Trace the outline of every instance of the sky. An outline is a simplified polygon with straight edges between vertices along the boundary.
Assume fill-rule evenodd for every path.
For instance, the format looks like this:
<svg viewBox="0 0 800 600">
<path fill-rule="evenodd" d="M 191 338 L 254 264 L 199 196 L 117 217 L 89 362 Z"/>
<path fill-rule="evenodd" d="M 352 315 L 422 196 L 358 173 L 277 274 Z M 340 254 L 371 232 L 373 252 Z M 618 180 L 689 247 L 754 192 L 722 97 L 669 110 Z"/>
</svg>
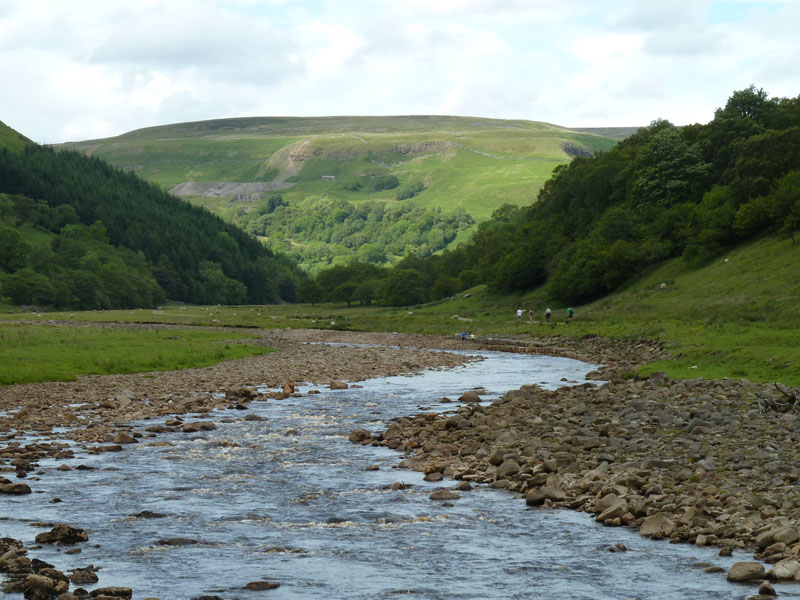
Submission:
<svg viewBox="0 0 800 600">
<path fill-rule="evenodd" d="M 800 0 L 75 0 L 0 0 L 0 120 L 38 143 L 55 143 L 106 137 L 149 126 L 229 117 L 436 114 L 544 121 L 568 127 L 640 126 L 664 118 L 677 125 L 708 122 L 733 92 L 753 84 L 775 98 L 800 96 Z"/>
</svg>

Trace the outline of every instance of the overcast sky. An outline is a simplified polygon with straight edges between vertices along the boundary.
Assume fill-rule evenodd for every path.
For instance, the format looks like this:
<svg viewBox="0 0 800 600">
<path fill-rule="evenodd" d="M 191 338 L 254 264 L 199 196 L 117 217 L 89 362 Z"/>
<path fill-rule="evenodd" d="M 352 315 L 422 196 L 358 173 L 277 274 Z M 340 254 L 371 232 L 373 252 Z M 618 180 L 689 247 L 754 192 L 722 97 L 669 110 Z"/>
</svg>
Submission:
<svg viewBox="0 0 800 600">
<path fill-rule="evenodd" d="M 106 137 L 146 126 L 235 116 L 441 114 L 539 120 L 566 126 L 644 126 L 659 117 L 680 124 L 707 122 L 732 93 L 753 83 L 771 96 L 792 97 L 800 94 L 800 0 L 23 0 L 0 0 L 0 120 L 41 144 Z"/>
</svg>

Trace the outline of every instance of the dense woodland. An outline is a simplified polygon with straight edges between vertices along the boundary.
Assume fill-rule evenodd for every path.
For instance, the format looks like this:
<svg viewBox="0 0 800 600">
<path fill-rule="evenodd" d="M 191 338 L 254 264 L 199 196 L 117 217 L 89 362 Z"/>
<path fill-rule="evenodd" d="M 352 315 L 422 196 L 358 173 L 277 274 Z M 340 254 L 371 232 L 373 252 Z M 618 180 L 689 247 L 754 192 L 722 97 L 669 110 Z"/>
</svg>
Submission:
<svg viewBox="0 0 800 600">
<path fill-rule="evenodd" d="M 276 255 L 251 236 L 204 210 L 171 196 L 134 175 L 120 171 L 99 160 L 73 152 L 58 152 L 31 143 L 21 151 L 0 150 L 0 294 L 18 304 L 89 309 L 153 306 L 167 299 L 206 304 L 270 303 L 295 300 L 295 282 L 304 278 L 292 260 Z"/>
<path fill-rule="evenodd" d="M 287 204 L 278 193 L 260 202 L 253 210 L 238 217 L 237 221 L 247 231 L 260 236 L 268 236 L 271 246 L 294 259 L 308 272 L 319 270 L 319 265 L 329 266 L 346 265 L 354 261 L 381 264 L 396 258 L 410 255 L 426 257 L 444 248 L 455 238 L 459 231 L 472 225 L 475 221 L 462 208 L 446 215 L 439 207 L 431 209 L 407 204 L 375 200 L 352 203 L 342 199 L 320 198 L 300 206 Z"/>
<path fill-rule="evenodd" d="M 549 298 L 569 305 L 601 297 L 660 261 L 678 256 L 699 264 L 740 243 L 771 231 L 793 238 L 800 228 L 800 98 L 769 98 L 766 92 L 753 86 L 734 93 L 708 124 L 677 127 L 666 121 L 656 121 L 607 151 L 588 157 L 576 157 L 569 165 L 559 166 L 540 192 L 536 203 L 524 208 L 506 206 L 495 212 L 492 219 L 481 224 L 469 243 L 426 259 L 408 257 L 391 269 L 379 269 L 362 263 L 327 270 L 303 285 L 301 297 L 310 301 L 337 300 L 408 305 L 439 299 L 483 282 L 498 292 L 526 291 L 545 285 Z"/>
</svg>

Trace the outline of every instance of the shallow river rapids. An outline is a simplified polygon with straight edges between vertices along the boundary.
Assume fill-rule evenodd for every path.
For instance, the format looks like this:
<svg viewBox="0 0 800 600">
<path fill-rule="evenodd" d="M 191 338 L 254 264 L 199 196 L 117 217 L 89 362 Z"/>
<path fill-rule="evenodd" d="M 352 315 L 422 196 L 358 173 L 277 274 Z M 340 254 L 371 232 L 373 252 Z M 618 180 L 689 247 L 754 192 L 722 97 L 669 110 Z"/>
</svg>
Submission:
<svg viewBox="0 0 800 600">
<path fill-rule="evenodd" d="M 579 383 L 594 366 L 563 358 L 484 352 L 486 359 L 460 368 L 366 381 L 363 386 L 278 401 L 254 402 L 248 412 L 232 410 L 214 414 L 218 430 L 196 434 L 162 434 L 116 454 L 78 455 L 68 463 L 96 467 L 92 470 L 57 471 L 60 461 L 42 461 L 35 494 L 2 499 L 0 534 L 20 539 L 31 549 L 36 533 L 50 529 L 33 523 L 62 522 L 86 529 L 90 536 L 79 554 L 65 554 L 66 548 L 44 546 L 29 553 L 66 572 L 92 564 L 100 569 L 98 586 L 129 586 L 135 598 L 189 599 L 205 595 L 226 599 L 353 598 L 483 599 L 494 598 L 638 599 L 741 598 L 756 593 L 754 588 L 727 584 L 724 574 L 703 574 L 697 563 L 705 562 L 726 567 L 749 554 L 720 559 L 714 549 L 650 541 L 627 529 L 600 527 L 587 515 L 566 510 L 526 509 L 524 501 L 503 491 L 479 487 L 447 506 L 427 498 L 432 490 L 455 482 L 426 483 L 419 473 L 394 468 L 403 456 L 397 451 L 351 444 L 346 437 L 355 428 L 380 431 L 392 417 L 414 414 L 423 410 L 453 410 L 458 404 L 439 404 L 440 397 L 456 398 L 467 389 L 483 385 L 487 401 L 529 382 L 548 387 Z M 244 591 L 246 583 L 264 579 L 281 585 L 270 591 Z M 158 545 L 166 538 L 188 538 L 199 543 L 179 546 Z M 133 518 L 143 510 L 163 514 L 162 518 Z M 800 590 L 781 588 L 782 597 L 800 597 Z M 613 554 L 607 549 L 621 542 L 629 551 Z M 244 421 L 245 414 L 258 414 L 264 421 Z M 391 490 L 395 482 L 408 484 L 405 489 Z"/>
</svg>

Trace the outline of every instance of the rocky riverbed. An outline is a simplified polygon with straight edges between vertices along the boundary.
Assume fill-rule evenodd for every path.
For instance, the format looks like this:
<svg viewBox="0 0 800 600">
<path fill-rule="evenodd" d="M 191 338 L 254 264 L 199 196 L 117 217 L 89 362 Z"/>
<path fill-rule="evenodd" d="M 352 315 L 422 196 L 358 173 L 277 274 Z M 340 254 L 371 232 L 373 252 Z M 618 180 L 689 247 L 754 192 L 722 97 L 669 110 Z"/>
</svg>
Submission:
<svg viewBox="0 0 800 600">
<path fill-rule="evenodd" d="M 376 436 L 358 430 L 350 436 L 355 443 L 383 445 L 406 452 L 402 466 L 424 472 L 431 481 L 451 478 L 458 482 L 442 494 L 442 499 L 457 499 L 459 490 L 479 482 L 518 493 L 528 506 L 552 506 L 591 512 L 603 525 L 636 527 L 643 536 L 717 547 L 723 555 L 738 547 L 754 551 L 757 562 L 741 564 L 727 574 L 732 581 L 800 581 L 800 410 L 797 391 L 778 386 L 731 380 L 672 380 L 658 373 L 645 380 L 616 379 L 598 386 L 588 384 L 549 391 L 530 384 L 510 393 L 486 407 L 468 396 L 461 399 L 476 401 L 452 413 L 416 415 L 400 418 Z M 767 585 L 761 596 L 770 595 Z"/>
<path fill-rule="evenodd" d="M 425 472 L 430 481 L 454 479 L 437 497 L 452 503 L 463 488 L 479 483 L 514 492 L 530 506 L 553 506 L 592 512 L 604 525 L 636 527 L 645 536 L 719 547 L 724 554 L 735 548 L 751 548 L 757 561 L 742 564 L 728 574 L 734 580 L 798 580 L 800 505 L 797 483 L 800 472 L 800 416 L 790 411 L 793 390 L 739 381 L 670 380 L 662 375 L 639 381 L 629 378 L 636 366 L 664 355 L 659 345 L 646 342 L 621 344 L 590 337 L 577 340 L 545 338 L 532 345 L 506 340 L 496 346 L 528 352 L 550 353 L 607 364 L 594 377 L 610 382 L 549 391 L 527 385 L 486 407 L 474 393 L 462 398 L 467 405 L 452 411 L 399 418 L 382 433 L 353 432 L 352 441 L 389 447 L 408 453 L 403 466 Z M 259 343 L 276 348 L 277 352 L 199 369 L 134 375 L 81 377 L 75 382 L 0 387 L 0 493 L 24 495 L 37 488 L 37 461 L 47 457 L 65 460 L 62 469 L 80 468 L 73 459 L 84 453 L 118 452 L 166 431 L 191 433 L 214 428 L 215 408 L 245 408 L 254 400 L 277 401 L 295 394 L 293 385 L 301 381 L 320 387 L 464 363 L 464 356 L 429 350 L 486 347 L 486 340 L 462 341 L 455 338 L 325 331 L 259 330 Z M 70 576 L 32 557 L 20 541 L 4 538 L 0 544 L 0 569 L 7 577 L 8 592 L 27 590 L 26 597 L 68 599 L 89 596 L 81 587 L 68 588 L 91 580 L 92 565 Z M 100 582 L 107 587 L 92 590 L 93 598 L 130 597 L 130 588 L 109 587 L 115 582 Z M 36 543 L 72 544 L 59 535 L 74 530 L 52 522 L 52 531 Z M 378 344 L 373 347 L 321 345 L 308 342 Z M 151 427 L 131 425 L 157 419 Z"/>
</svg>

